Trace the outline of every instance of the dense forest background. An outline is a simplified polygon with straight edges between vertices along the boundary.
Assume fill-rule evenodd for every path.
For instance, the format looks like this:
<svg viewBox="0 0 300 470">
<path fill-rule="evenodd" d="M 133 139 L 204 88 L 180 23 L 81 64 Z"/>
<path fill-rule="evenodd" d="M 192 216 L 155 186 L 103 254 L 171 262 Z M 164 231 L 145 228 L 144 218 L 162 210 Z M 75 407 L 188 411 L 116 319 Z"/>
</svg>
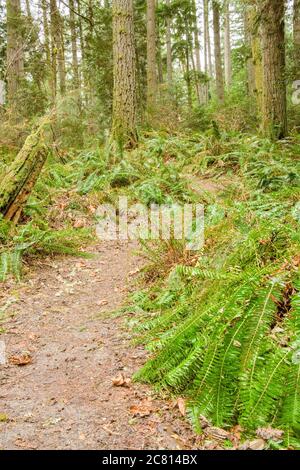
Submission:
<svg viewBox="0 0 300 470">
<path fill-rule="evenodd" d="M 133 62 L 128 64 L 134 71 L 134 101 L 136 126 L 152 125 L 168 130 L 186 128 L 206 130 L 212 119 L 225 130 L 256 130 L 262 127 L 266 133 L 286 134 L 286 115 L 285 90 L 288 89 L 289 122 L 291 131 L 296 127 L 298 106 L 292 103 L 293 83 L 298 79 L 299 17 L 297 2 L 239 2 L 185 1 L 119 3 L 86 1 L 82 2 L 1 2 L 1 39 L 0 64 L 1 78 L 7 85 L 6 107 L 1 110 L 2 120 L 13 116 L 15 121 L 28 126 L 53 106 L 57 106 L 63 129 L 60 138 L 77 146 L 96 137 L 103 142 L 111 128 L 113 99 L 113 44 L 118 41 L 117 27 L 124 28 L 124 36 L 132 35 L 132 44 L 123 44 L 127 48 L 132 48 Z M 132 14 L 130 30 L 126 30 L 126 17 L 120 17 L 123 8 Z M 2 130 L 3 143 L 11 136 Z M 263 63 L 270 71 L 263 75 Z M 113 22 L 116 34 L 113 40 Z M 121 50 L 121 41 L 116 47 Z M 115 68 L 118 59 L 115 53 Z M 76 143 L 72 137 L 76 133 Z"/>
<path fill-rule="evenodd" d="M 131 295 L 123 311 L 132 314 L 127 326 L 137 334 L 137 341 L 148 346 L 150 358 L 134 379 L 156 385 L 160 390 L 184 400 L 184 411 L 199 434 L 211 426 L 225 432 L 223 447 L 237 447 L 236 441 L 257 434 L 262 440 L 262 448 L 299 448 L 300 426 L 300 279 L 299 275 L 300 219 L 299 192 L 300 176 L 300 1 L 268 0 L 5 0 L 0 4 L 0 78 L 1 82 L 0 129 L 0 282 L 19 280 L 44 257 L 62 255 L 87 256 L 85 248 L 94 242 L 97 206 L 102 203 L 115 203 L 120 195 L 142 204 L 202 203 L 205 208 L 205 246 L 197 252 L 187 250 L 185 241 L 173 239 L 142 243 L 147 262 L 138 290 Z"/>
</svg>

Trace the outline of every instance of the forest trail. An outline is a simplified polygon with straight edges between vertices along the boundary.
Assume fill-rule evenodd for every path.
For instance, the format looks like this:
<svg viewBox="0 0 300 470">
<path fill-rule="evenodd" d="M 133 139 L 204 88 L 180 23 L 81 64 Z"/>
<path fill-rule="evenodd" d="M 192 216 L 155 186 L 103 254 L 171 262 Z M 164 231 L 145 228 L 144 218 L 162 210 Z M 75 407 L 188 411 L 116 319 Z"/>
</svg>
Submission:
<svg viewBox="0 0 300 470">
<path fill-rule="evenodd" d="M 93 246 L 94 258 L 82 259 L 68 257 L 44 260 L 27 277 L 21 284 L 12 283 L 0 292 L 0 313 L 5 311 L 4 334 L 0 338 L 6 342 L 7 364 L 1 367 L 0 390 L 0 449 L 185 449 L 197 447 L 197 439 L 173 402 L 159 400 L 150 388 L 140 384 L 129 383 L 129 386 L 115 386 L 113 380 L 123 374 L 126 380 L 145 362 L 146 354 L 144 347 L 132 347 L 130 328 L 124 328 L 124 316 L 116 317 L 108 313 L 121 306 L 127 295 L 138 267 L 143 262 L 135 253 L 135 246 L 113 242 Z M 19 362 L 29 362 L 25 366 Z"/>
</svg>

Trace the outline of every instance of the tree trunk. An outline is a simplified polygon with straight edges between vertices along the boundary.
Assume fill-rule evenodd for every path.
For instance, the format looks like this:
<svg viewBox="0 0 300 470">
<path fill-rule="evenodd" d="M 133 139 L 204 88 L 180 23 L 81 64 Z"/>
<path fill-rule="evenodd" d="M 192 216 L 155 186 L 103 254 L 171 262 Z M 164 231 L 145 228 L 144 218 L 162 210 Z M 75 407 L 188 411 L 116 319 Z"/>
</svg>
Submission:
<svg viewBox="0 0 300 470">
<path fill-rule="evenodd" d="M 295 74 L 294 78 L 299 80 L 300 78 L 300 0 L 294 0 L 293 11 L 293 31 L 294 53 L 294 66 Z"/>
<path fill-rule="evenodd" d="M 80 51 L 81 61 L 80 66 L 79 77 L 79 81 L 82 86 L 83 83 L 83 88 L 82 93 L 84 97 L 85 104 L 87 104 L 88 99 L 87 94 L 86 92 L 88 83 L 88 79 L 85 66 L 86 53 L 85 52 L 85 44 L 83 28 L 82 24 L 81 11 L 81 0 L 76 0 L 77 10 L 79 15 L 78 20 L 79 35 Z"/>
<path fill-rule="evenodd" d="M 254 96 L 256 88 L 255 81 L 255 71 L 253 55 L 252 44 L 252 35 L 253 35 L 251 23 L 250 13 L 249 9 L 245 9 L 244 16 L 244 35 L 245 45 L 247 49 L 247 60 L 246 64 L 247 82 L 247 92 L 250 97 Z"/>
<path fill-rule="evenodd" d="M 251 46 L 253 63 L 254 71 L 254 91 L 256 98 L 257 106 L 260 114 L 262 115 L 262 111 L 263 91 L 263 76 L 262 53 L 262 45 L 261 30 L 261 26 L 258 20 L 260 15 L 256 2 L 249 7 L 248 12 L 248 19 L 249 29 L 251 36 Z"/>
<path fill-rule="evenodd" d="M 194 69 L 195 71 L 195 67 L 193 63 L 193 58 L 192 56 L 193 52 L 192 47 L 192 43 L 190 31 L 190 27 L 191 27 L 188 16 L 186 16 L 185 21 L 185 26 L 186 36 L 185 47 L 186 69 L 186 74 L 185 72 L 186 78 L 187 89 L 188 103 L 190 109 L 192 106 L 192 84 L 191 79 L 190 60 L 192 59 L 193 70 Z"/>
<path fill-rule="evenodd" d="M 53 71 L 52 69 L 53 65 L 51 59 L 50 42 L 50 38 L 48 18 L 48 6 L 46 0 L 41 0 L 42 18 L 43 29 L 44 41 L 44 50 L 46 62 L 47 70 L 47 81 L 48 81 L 51 94 L 51 100 L 54 104 L 56 94 L 55 89 L 56 85 L 56 81 L 57 80 L 53 81 Z"/>
<path fill-rule="evenodd" d="M 27 138 L 24 145 L 6 173 L 0 184 L 0 212 L 6 219 L 17 223 L 24 207 L 45 162 L 47 155 L 47 150 L 43 142 L 42 134 L 43 132 L 43 125 L 41 125 L 38 130 Z"/>
<path fill-rule="evenodd" d="M 172 46 L 171 25 L 171 18 L 170 13 L 168 10 L 168 15 L 166 21 L 166 38 L 167 58 L 167 81 L 169 86 L 173 85 L 172 84 L 173 79 L 172 58 Z M 170 5 L 170 0 L 166 0 L 166 4 L 169 9 Z"/>
<path fill-rule="evenodd" d="M 262 29 L 262 43 L 263 65 L 263 120 L 262 125 L 264 133 L 268 137 L 277 139 L 284 138 L 287 133 L 287 113 L 286 94 L 285 71 L 285 25 L 284 21 L 285 9 L 285 0 L 265 0 L 259 4 Z"/>
<path fill-rule="evenodd" d="M 229 0 L 225 0 L 225 11 L 224 34 L 224 54 L 225 76 L 225 81 L 227 88 L 230 88 L 232 81 L 232 70 L 231 49 L 231 45 L 230 22 L 230 13 L 229 4 L 230 4 Z"/>
<path fill-rule="evenodd" d="M 156 59 L 156 27 L 155 14 L 156 4 L 155 0 L 147 0 L 147 107 L 148 117 L 151 121 L 151 116 L 155 110 L 156 99 L 157 91 L 157 82 Z"/>
<path fill-rule="evenodd" d="M 159 20 L 157 17 L 157 43 L 156 47 L 157 55 L 157 64 L 158 78 L 158 82 L 159 84 L 163 84 L 164 80 L 163 73 L 163 67 L 162 52 L 160 36 L 160 27 Z"/>
<path fill-rule="evenodd" d="M 26 0 L 26 13 L 28 18 L 32 20 L 32 16 L 30 7 L 30 3 L 29 0 Z"/>
<path fill-rule="evenodd" d="M 80 86 L 79 67 L 78 63 L 77 40 L 76 24 L 75 20 L 74 7 L 74 0 L 69 0 L 69 12 L 70 26 L 71 36 L 72 58 L 73 80 L 75 90 L 78 90 Z"/>
<path fill-rule="evenodd" d="M 209 74 L 208 61 L 208 40 L 207 33 L 208 27 L 207 22 L 208 20 L 206 12 L 207 12 L 206 8 L 207 4 L 207 0 L 203 0 L 203 21 L 204 41 L 204 70 L 207 75 Z"/>
<path fill-rule="evenodd" d="M 200 48 L 199 31 L 197 15 L 197 5 L 196 0 L 193 0 L 194 18 L 194 34 L 195 54 L 196 62 L 197 80 L 197 95 L 199 100 L 199 104 L 205 104 L 207 101 L 207 86 L 204 84 L 200 83 L 199 77 L 201 73 L 201 63 Z"/>
<path fill-rule="evenodd" d="M 44 43 L 46 59 L 47 66 L 50 66 L 51 62 L 50 45 L 49 28 L 47 10 L 47 2 L 46 0 L 42 0 L 41 3 L 42 12 L 43 20 L 43 25 Z"/>
<path fill-rule="evenodd" d="M 20 0 L 7 0 L 6 7 L 7 5 L 7 65 L 8 103 L 13 106 L 17 105 L 18 95 L 20 90 L 24 72 L 23 46 L 22 39 L 22 22 L 21 15 Z"/>
<path fill-rule="evenodd" d="M 194 31 L 194 38 L 195 50 L 196 64 L 196 68 L 198 72 L 201 72 L 201 64 L 200 49 L 199 30 L 197 16 L 197 9 L 196 0 L 194 0 L 193 3 L 194 13 L 195 17 L 194 22 L 195 20 Z"/>
<path fill-rule="evenodd" d="M 209 56 L 208 58 L 209 52 L 209 36 L 208 15 L 208 7 L 207 0 L 203 0 L 203 21 L 204 43 L 204 70 L 207 77 L 210 76 L 209 63 Z M 209 82 L 207 82 L 205 86 L 205 102 L 208 103 L 209 97 Z"/>
<path fill-rule="evenodd" d="M 223 74 L 222 59 L 221 50 L 220 27 L 220 8 L 219 3 L 215 0 L 213 0 L 213 16 L 214 38 L 215 65 L 216 83 L 216 89 L 217 97 L 219 102 L 224 102 L 224 85 Z"/>
<path fill-rule="evenodd" d="M 113 44 L 114 66 L 113 120 L 112 131 L 112 141 L 116 142 L 119 147 L 131 148 L 135 146 L 137 142 L 137 113 L 136 90 L 136 66 L 134 36 L 134 25 L 133 4 L 133 0 L 113 0 Z"/>
<path fill-rule="evenodd" d="M 204 35 L 205 57 L 205 69 L 207 74 L 211 77 L 213 76 L 212 56 L 211 49 L 211 44 L 209 26 L 209 9 L 208 0 L 203 0 L 204 18 Z"/>
<path fill-rule="evenodd" d="M 56 0 L 50 0 L 51 31 L 51 43 L 52 65 L 52 70 L 55 98 L 57 91 L 57 72 L 58 70 L 59 82 L 59 86 L 61 95 L 65 95 L 66 85 L 66 78 L 64 50 L 63 29 L 62 23 L 62 19 L 59 12 L 57 7 Z"/>
</svg>

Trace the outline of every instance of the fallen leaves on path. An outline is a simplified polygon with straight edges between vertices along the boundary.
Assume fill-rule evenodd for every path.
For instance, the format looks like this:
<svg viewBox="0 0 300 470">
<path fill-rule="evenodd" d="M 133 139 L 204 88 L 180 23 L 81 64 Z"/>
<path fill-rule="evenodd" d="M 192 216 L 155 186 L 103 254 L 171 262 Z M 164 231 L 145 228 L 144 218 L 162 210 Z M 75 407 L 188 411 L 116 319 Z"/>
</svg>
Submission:
<svg viewBox="0 0 300 470">
<path fill-rule="evenodd" d="M 154 411 L 152 400 L 148 398 L 144 398 L 140 403 L 141 404 L 132 405 L 130 408 L 130 413 L 134 415 L 135 416 L 143 417 L 148 416 Z"/>
<path fill-rule="evenodd" d="M 32 363 L 32 358 L 31 354 L 27 352 L 23 352 L 23 353 L 15 355 L 10 356 L 9 361 L 10 363 L 14 365 L 21 366 L 27 365 Z"/>
<path fill-rule="evenodd" d="M 249 444 L 249 449 L 252 450 L 264 450 L 266 442 L 262 439 L 257 439 L 252 441 Z"/>
<path fill-rule="evenodd" d="M 208 436 L 213 438 L 219 441 L 225 440 L 230 438 L 230 432 L 227 431 L 223 429 L 216 427 L 209 427 L 204 430 L 204 433 Z"/>
<path fill-rule="evenodd" d="M 15 444 L 16 446 L 21 448 L 24 449 L 32 450 L 36 450 L 38 446 L 36 443 L 34 445 L 33 443 L 21 438 L 17 438 L 15 442 Z"/>
<path fill-rule="evenodd" d="M 282 430 L 276 429 L 269 427 L 265 428 L 259 428 L 256 433 L 258 437 L 259 437 L 265 440 L 281 441 L 283 437 L 284 432 Z"/>
<path fill-rule="evenodd" d="M 108 300 L 107 299 L 103 299 L 101 300 L 96 302 L 96 305 L 99 306 L 104 306 L 108 304 Z"/>
<path fill-rule="evenodd" d="M 182 416 L 186 416 L 186 404 L 184 399 L 180 397 L 180 398 L 177 399 L 176 404 L 177 405 L 180 412 Z"/>
<path fill-rule="evenodd" d="M 126 378 L 123 373 L 119 373 L 117 376 L 112 379 L 112 382 L 114 386 L 119 387 L 129 387 L 131 382 L 131 380 L 130 378 Z"/>
</svg>

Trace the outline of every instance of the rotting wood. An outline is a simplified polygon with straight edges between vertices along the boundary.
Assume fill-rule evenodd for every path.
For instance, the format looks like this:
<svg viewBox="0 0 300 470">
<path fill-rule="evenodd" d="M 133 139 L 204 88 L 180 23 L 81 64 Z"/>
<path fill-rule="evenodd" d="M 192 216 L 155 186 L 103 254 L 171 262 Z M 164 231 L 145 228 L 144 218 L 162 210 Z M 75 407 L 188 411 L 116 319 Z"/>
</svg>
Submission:
<svg viewBox="0 0 300 470">
<path fill-rule="evenodd" d="M 47 148 L 44 142 L 43 134 L 45 123 L 44 121 L 36 131 L 28 136 L 22 148 L 15 159 L 10 166 L 3 179 L 0 183 L 0 212 L 5 219 L 17 224 L 21 215 L 23 208 L 26 203 L 31 192 L 38 178 L 47 157 Z"/>
</svg>

